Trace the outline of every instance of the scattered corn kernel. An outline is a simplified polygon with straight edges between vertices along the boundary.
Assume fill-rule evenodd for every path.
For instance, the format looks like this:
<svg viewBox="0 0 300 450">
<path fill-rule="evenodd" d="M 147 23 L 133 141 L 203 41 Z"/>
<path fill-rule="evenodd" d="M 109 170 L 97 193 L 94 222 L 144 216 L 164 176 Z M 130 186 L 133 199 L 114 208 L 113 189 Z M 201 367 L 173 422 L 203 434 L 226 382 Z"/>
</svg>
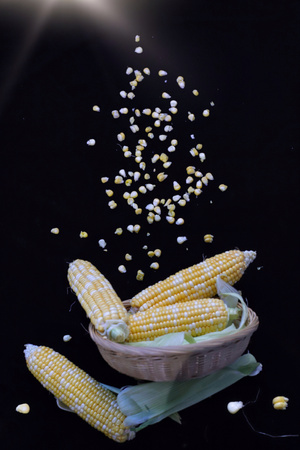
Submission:
<svg viewBox="0 0 300 450">
<path fill-rule="evenodd" d="M 135 53 L 139 54 L 143 53 L 143 48 L 139 46 L 135 48 Z"/>
<path fill-rule="evenodd" d="M 190 153 L 193 157 L 198 155 L 199 154 L 196 148 L 194 147 L 190 149 Z"/>
<path fill-rule="evenodd" d="M 175 222 L 175 218 L 168 215 L 167 217 L 166 215 L 166 220 L 169 221 L 167 222 L 171 224 Z"/>
<path fill-rule="evenodd" d="M 107 177 L 101 177 L 101 182 L 104 183 L 105 183 L 109 181 L 109 178 Z"/>
<path fill-rule="evenodd" d="M 140 231 L 141 227 L 139 224 L 135 224 L 137 225 L 134 225 L 133 230 L 136 234 L 137 233 Z"/>
<path fill-rule="evenodd" d="M 164 70 L 159 70 L 158 75 L 161 76 L 166 76 L 167 74 L 168 73 Z"/>
<path fill-rule="evenodd" d="M 98 243 L 101 248 L 105 248 L 107 244 L 105 240 L 104 239 L 100 239 L 98 242 Z"/>
<path fill-rule="evenodd" d="M 178 218 L 175 223 L 177 224 L 175 225 L 180 225 L 184 224 L 184 219 L 182 218 Z"/>
<path fill-rule="evenodd" d="M 159 140 L 161 141 L 165 141 L 167 139 L 167 135 L 162 134 L 160 135 L 159 136 Z"/>
<path fill-rule="evenodd" d="M 193 166 L 188 166 L 187 168 L 186 166 L 186 171 L 188 175 L 191 175 L 195 173 L 195 167 Z"/>
<path fill-rule="evenodd" d="M 126 267 L 124 265 L 120 265 L 118 268 L 119 272 L 124 273 L 126 273 Z"/>
<path fill-rule="evenodd" d="M 125 136 L 124 132 L 122 132 L 118 134 L 117 137 L 118 141 L 120 141 L 120 142 L 124 140 L 125 140 Z"/>
<path fill-rule="evenodd" d="M 154 255 L 154 251 L 149 251 L 148 250 L 147 255 L 152 258 Z"/>
<path fill-rule="evenodd" d="M 128 253 L 126 253 L 125 256 L 125 260 L 128 261 L 132 260 L 132 255 Z"/>
<path fill-rule="evenodd" d="M 168 175 L 163 172 L 160 172 L 157 176 L 158 181 L 161 182 L 165 180 L 168 176 Z"/>
<path fill-rule="evenodd" d="M 186 179 L 186 184 L 191 184 L 193 181 L 193 177 L 192 176 L 188 176 Z"/>
<path fill-rule="evenodd" d="M 22 403 L 24 404 L 20 404 L 16 407 L 16 411 L 22 414 L 28 414 L 30 411 L 30 406 L 26 403 Z"/>
<path fill-rule="evenodd" d="M 96 142 L 95 139 L 90 139 L 86 142 L 88 146 L 94 146 Z"/>
<path fill-rule="evenodd" d="M 159 264 L 160 263 L 154 262 L 150 265 L 150 269 L 151 268 L 155 270 L 159 269 Z"/>
<path fill-rule="evenodd" d="M 127 75 L 129 75 L 133 72 L 133 68 L 131 67 L 127 67 L 126 72 Z"/>
<path fill-rule="evenodd" d="M 146 75 L 150 75 L 151 71 L 150 73 L 150 69 L 146 67 L 146 68 L 143 69 L 143 71 Z"/>
<path fill-rule="evenodd" d="M 135 96 L 136 95 L 132 92 L 129 92 L 127 95 L 128 98 L 132 100 Z"/>
<path fill-rule="evenodd" d="M 175 146 L 178 145 L 178 140 L 176 139 L 172 139 L 171 141 L 171 145 Z"/>
<path fill-rule="evenodd" d="M 138 270 L 137 273 L 136 278 L 138 281 L 142 281 L 144 278 L 144 272 L 142 270 Z"/>
<path fill-rule="evenodd" d="M 219 190 L 221 190 L 223 192 L 227 190 L 228 186 L 224 184 L 220 184 L 219 186 Z"/>
<path fill-rule="evenodd" d="M 204 161 L 206 158 L 205 152 L 204 154 L 203 152 L 199 154 L 199 159 L 200 157 L 201 162 L 205 162 Z"/>
<path fill-rule="evenodd" d="M 178 110 L 176 107 L 170 107 L 169 110 L 172 114 L 177 114 Z"/>
<path fill-rule="evenodd" d="M 193 95 L 198 96 L 199 94 L 198 90 L 195 89 L 192 91 Z"/>
<path fill-rule="evenodd" d="M 92 111 L 99 112 L 100 112 L 100 107 L 98 105 L 94 105 L 92 109 L 94 110 Z"/>
<path fill-rule="evenodd" d="M 65 342 L 69 342 L 72 338 L 73 337 L 68 334 L 67 334 L 63 336 L 63 341 Z"/>
<path fill-rule="evenodd" d="M 176 149 L 176 147 L 172 145 L 170 146 L 169 146 L 167 150 L 170 152 L 174 152 Z"/>
<path fill-rule="evenodd" d="M 208 234 L 204 235 L 204 242 L 208 243 L 212 243 L 213 241 L 214 236 L 211 234 Z"/>
<path fill-rule="evenodd" d="M 142 208 L 137 207 L 135 210 L 135 214 L 138 215 L 140 215 L 142 212 Z"/>
<path fill-rule="evenodd" d="M 181 188 L 180 184 L 176 181 L 173 181 L 173 189 L 177 191 L 181 189 Z"/>
<path fill-rule="evenodd" d="M 49 231 L 53 234 L 59 234 L 59 230 L 60 232 L 59 228 L 53 228 Z"/>
<path fill-rule="evenodd" d="M 214 179 L 213 175 L 209 172 L 207 173 L 206 173 L 205 177 L 209 180 L 214 180 Z"/>
<path fill-rule="evenodd" d="M 243 402 L 239 401 L 235 401 L 237 402 L 229 402 L 227 405 L 227 409 L 229 413 L 234 414 L 238 412 L 238 411 L 244 407 Z"/>
<path fill-rule="evenodd" d="M 139 42 L 140 41 L 140 37 L 141 36 L 137 35 L 135 37 L 135 42 Z"/>
<path fill-rule="evenodd" d="M 182 76 L 178 76 L 176 80 L 179 86 L 179 87 L 183 89 L 185 86 L 185 82 L 183 77 Z"/>
<path fill-rule="evenodd" d="M 187 241 L 187 237 L 185 236 L 180 236 L 178 237 L 177 238 L 177 243 L 180 244 L 185 243 L 183 242 Z"/>
<path fill-rule="evenodd" d="M 166 93 L 168 92 L 163 92 L 162 94 L 162 98 L 167 99 L 171 98 L 170 94 Z"/>
<path fill-rule="evenodd" d="M 208 117 L 210 114 L 210 110 L 209 109 L 205 109 L 202 114 L 204 117 Z"/>
<path fill-rule="evenodd" d="M 272 402 L 274 409 L 279 410 L 284 410 L 287 408 L 289 399 L 287 397 L 281 396 L 276 396 L 272 401 Z"/>
<path fill-rule="evenodd" d="M 115 209 L 117 207 L 117 203 L 114 201 L 110 201 L 108 204 L 108 205 L 110 208 L 111 209 Z"/>
<path fill-rule="evenodd" d="M 87 238 L 88 237 L 88 233 L 84 231 L 81 231 L 79 236 L 81 237 L 79 238 Z"/>
<path fill-rule="evenodd" d="M 127 95 L 126 91 L 122 90 L 121 92 L 120 90 L 120 95 L 122 98 L 126 98 L 127 96 Z"/>
<path fill-rule="evenodd" d="M 195 115 L 194 114 L 189 112 L 188 114 L 188 118 L 190 121 L 194 121 L 195 119 Z"/>
<path fill-rule="evenodd" d="M 178 202 L 179 206 L 183 206 L 182 207 L 186 205 L 186 200 L 184 199 L 180 199 Z"/>
<path fill-rule="evenodd" d="M 196 149 L 198 150 L 201 150 L 203 147 L 203 145 L 199 143 L 196 145 Z"/>
<path fill-rule="evenodd" d="M 115 231 L 115 234 L 120 235 L 123 233 L 123 229 L 119 227 L 119 229 L 118 227 Z"/>
<path fill-rule="evenodd" d="M 109 197 L 113 196 L 114 192 L 110 189 L 109 189 L 105 191 L 108 197 Z"/>
<path fill-rule="evenodd" d="M 163 163 L 163 167 L 166 169 L 170 167 L 172 164 L 172 162 L 170 161 L 166 161 L 168 162 Z"/>
</svg>

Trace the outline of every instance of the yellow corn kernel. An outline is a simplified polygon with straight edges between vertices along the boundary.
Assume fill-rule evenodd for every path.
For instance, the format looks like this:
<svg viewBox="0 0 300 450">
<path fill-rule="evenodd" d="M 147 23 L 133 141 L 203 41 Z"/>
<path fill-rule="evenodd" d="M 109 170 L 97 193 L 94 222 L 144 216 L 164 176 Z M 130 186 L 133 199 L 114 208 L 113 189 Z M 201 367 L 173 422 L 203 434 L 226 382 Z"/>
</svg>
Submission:
<svg viewBox="0 0 300 450">
<path fill-rule="evenodd" d="M 186 166 L 186 171 L 188 175 L 191 175 L 195 173 L 195 167 L 193 166 L 188 166 L 187 168 Z"/>
<path fill-rule="evenodd" d="M 202 113 L 202 114 L 204 117 L 208 117 L 210 114 L 210 110 L 209 109 L 205 109 Z"/>
<path fill-rule="evenodd" d="M 205 260 L 186 269 L 181 270 L 168 278 L 155 284 L 140 292 L 131 299 L 131 306 L 142 311 L 147 309 L 155 305 L 161 306 L 194 299 L 212 297 L 217 294 L 216 282 L 218 274 L 225 281 L 231 285 L 235 284 L 242 276 L 244 272 L 249 265 L 256 257 L 256 252 L 252 251 L 248 251 L 230 250 Z M 179 236 L 178 239 L 181 238 L 179 243 L 185 242 L 186 236 Z"/>
<path fill-rule="evenodd" d="M 198 90 L 195 89 L 192 91 L 193 95 L 198 96 L 199 94 Z"/>
<path fill-rule="evenodd" d="M 221 190 L 223 192 L 227 190 L 228 186 L 224 184 L 220 184 L 219 186 L 219 190 Z"/>
<path fill-rule="evenodd" d="M 110 283 L 99 270 L 89 262 L 84 260 L 78 259 L 69 264 L 68 275 L 68 280 L 71 288 L 75 293 L 80 303 L 96 330 L 107 335 L 110 339 L 120 342 L 124 341 L 126 334 L 126 323 L 128 319 L 128 314 L 126 309 Z M 113 327 L 107 328 L 108 321 L 115 321 L 122 324 L 121 328 L 114 329 Z"/>
<path fill-rule="evenodd" d="M 114 192 L 111 190 L 109 189 L 105 191 L 108 197 L 110 197 L 114 195 Z"/>
<path fill-rule="evenodd" d="M 137 273 L 136 278 L 138 281 L 142 281 L 144 278 L 144 272 L 142 270 L 138 270 Z"/>
<path fill-rule="evenodd" d="M 88 237 L 88 233 L 84 231 L 81 231 L 79 236 L 81 237 L 79 238 L 87 238 Z"/>
<path fill-rule="evenodd" d="M 53 228 L 49 231 L 53 234 L 59 234 L 59 230 L 60 232 L 59 228 Z"/>
<path fill-rule="evenodd" d="M 126 417 L 119 408 L 116 397 L 116 394 L 110 391 L 62 355 L 47 347 L 27 344 L 24 353 L 28 369 L 38 381 L 60 401 L 68 407 L 80 417 L 96 429 L 115 441 L 121 443 L 133 438 L 134 435 L 123 423 Z"/>
<path fill-rule="evenodd" d="M 176 191 L 180 190 L 181 188 L 180 184 L 176 181 L 174 181 L 173 184 L 173 189 Z"/>
<path fill-rule="evenodd" d="M 204 242 L 208 243 L 212 243 L 213 241 L 214 236 L 210 234 L 206 234 L 204 237 Z"/>
<path fill-rule="evenodd" d="M 162 172 L 158 174 L 157 177 L 158 181 L 161 182 L 165 180 L 168 176 L 168 175 L 163 172 Z"/>
<path fill-rule="evenodd" d="M 115 231 L 115 234 L 120 235 L 123 233 L 123 229 L 119 227 L 119 229 L 118 227 Z"/>
<path fill-rule="evenodd" d="M 108 204 L 108 205 L 110 208 L 111 209 L 115 209 L 117 207 L 117 203 L 114 201 L 110 201 Z"/>
<path fill-rule="evenodd" d="M 178 332 L 185 332 L 194 337 L 218 331 L 222 331 L 227 326 L 228 320 L 228 311 L 226 306 L 222 300 L 213 298 L 203 298 L 205 299 L 194 300 L 172 304 L 165 306 L 158 306 L 142 311 L 141 310 L 129 317 L 129 334 L 127 340 L 130 342 L 149 340 L 153 340 L 157 337 L 171 333 Z"/>
<path fill-rule="evenodd" d="M 159 263 L 155 262 L 153 262 L 152 264 L 151 262 L 150 268 L 153 268 L 151 269 L 157 270 L 159 267 Z"/>
<path fill-rule="evenodd" d="M 281 396 L 276 396 L 272 401 L 272 402 L 274 409 L 279 410 L 284 410 L 287 408 L 289 399 L 287 397 Z"/>
</svg>

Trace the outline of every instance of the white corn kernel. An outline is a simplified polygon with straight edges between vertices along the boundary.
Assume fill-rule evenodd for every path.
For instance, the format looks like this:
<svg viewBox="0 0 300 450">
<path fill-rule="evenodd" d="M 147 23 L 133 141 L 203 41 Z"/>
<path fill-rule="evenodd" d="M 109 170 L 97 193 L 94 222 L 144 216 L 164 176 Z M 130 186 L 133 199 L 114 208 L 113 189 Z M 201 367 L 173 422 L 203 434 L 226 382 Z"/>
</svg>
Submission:
<svg viewBox="0 0 300 450">
<path fill-rule="evenodd" d="M 195 115 L 194 114 L 189 112 L 188 114 L 188 118 L 190 121 L 194 121 L 195 119 Z"/>
<path fill-rule="evenodd" d="M 195 147 L 194 147 L 190 149 L 190 153 L 193 157 L 198 155 L 198 152 Z"/>
<path fill-rule="evenodd" d="M 150 73 L 150 69 L 146 67 L 146 68 L 143 69 L 143 71 L 146 75 L 150 75 L 151 71 Z"/>
<path fill-rule="evenodd" d="M 168 73 L 164 70 L 159 70 L 158 75 L 161 76 L 166 76 L 167 74 Z"/>
<path fill-rule="evenodd" d="M 196 149 L 198 150 L 201 150 L 203 147 L 203 145 L 199 143 L 196 145 Z"/>
<path fill-rule="evenodd" d="M 150 108 L 146 108 L 142 110 L 142 113 L 146 115 L 151 115 L 152 112 Z M 146 128 L 146 133 L 147 131 L 147 130 Z M 152 128 L 150 127 L 149 127 L 148 128 Z M 148 130 L 151 131 L 150 129 Z"/>
<path fill-rule="evenodd" d="M 94 146 L 96 142 L 95 139 L 90 139 L 86 142 L 88 146 Z"/>
<path fill-rule="evenodd" d="M 118 134 L 117 137 L 118 141 L 120 141 L 120 142 L 124 140 L 125 140 L 125 134 L 122 132 Z"/>
<path fill-rule="evenodd" d="M 110 201 L 108 204 L 108 205 L 110 208 L 111 209 L 115 209 L 117 207 L 117 203 L 114 201 Z"/>
<path fill-rule="evenodd" d="M 123 233 L 123 229 L 119 227 L 119 229 L 118 227 L 115 231 L 115 234 L 120 235 Z"/>
<path fill-rule="evenodd" d="M 207 173 L 206 173 L 205 177 L 209 180 L 214 180 L 214 179 L 213 175 L 209 172 Z"/>
<path fill-rule="evenodd" d="M 172 114 L 177 114 L 178 110 L 176 107 L 170 107 L 169 110 Z"/>
<path fill-rule="evenodd" d="M 173 128 L 171 125 L 167 125 L 164 127 L 164 131 L 166 132 L 170 132 L 174 129 Z"/>
<path fill-rule="evenodd" d="M 186 166 L 186 171 L 188 175 L 191 175 L 195 173 L 195 167 L 193 166 L 188 166 L 187 168 Z"/>
<path fill-rule="evenodd" d="M 171 224 L 175 222 L 175 218 L 168 215 L 167 217 L 166 215 L 166 220 Z"/>
<path fill-rule="evenodd" d="M 135 42 L 139 42 L 140 41 L 140 37 L 141 36 L 137 35 L 135 37 Z"/>
<path fill-rule="evenodd" d="M 219 190 L 221 190 L 223 192 L 227 190 L 228 186 L 224 184 L 220 184 L 219 186 Z"/>
<path fill-rule="evenodd" d="M 176 107 L 177 105 L 177 101 L 175 100 L 171 100 L 170 103 L 171 108 L 172 107 Z"/>
<path fill-rule="evenodd" d="M 120 265 L 118 268 L 119 272 L 124 273 L 126 273 L 126 267 L 124 265 Z"/>
<path fill-rule="evenodd" d="M 167 99 L 171 98 L 170 94 L 166 93 L 168 92 L 163 92 L 162 94 L 162 98 Z"/>
<path fill-rule="evenodd" d="M 175 223 L 177 224 L 175 225 L 180 225 L 184 224 L 184 219 L 182 218 L 178 218 Z"/>
<path fill-rule="evenodd" d="M 205 162 L 204 161 L 206 158 L 205 152 L 204 154 L 203 152 L 199 154 L 199 159 L 200 157 L 201 162 Z"/>
<path fill-rule="evenodd" d="M 127 75 L 129 75 L 133 72 L 133 68 L 131 67 L 127 67 L 126 72 Z"/>
<path fill-rule="evenodd" d="M 117 184 L 122 184 L 124 181 L 123 177 L 119 175 L 117 175 L 116 177 L 115 175 L 114 183 Z"/>
<path fill-rule="evenodd" d="M 169 146 L 167 150 L 170 152 L 174 152 L 176 149 L 176 147 L 172 145 L 170 146 Z"/>
<path fill-rule="evenodd" d="M 122 108 L 119 110 L 120 114 L 128 114 L 128 108 Z"/>
<path fill-rule="evenodd" d="M 161 122 L 158 118 L 156 121 L 155 119 L 154 126 L 156 127 L 160 127 L 161 123 Z"/>
<path fill-rule="evenodd" d="M 193 181 L 193 177 L 189 176 L 186 178 L 186 184 L 191 184 Z"/>
<path fill-rule="evenodd" d="M 92 111 L 99 112 L 100 112 L 100 107 L 98 105 L 94 105 L 92 109 L 94 110 Z"/>
<path fill-rule="evenodd" d="M 20 404 L 16 407 L 16 411 L 22 414 L 28 414 L 30 412 L 30 408 L 28 404 L 26 403 L 22 403 L 24 404 Z"/>
<path fill-rule="evenodd" d="M 140 231 L 141 227 L 139 224 L 135 224 L 137 225 L 134 225 L 133 230 L 136 234 L 137 233 Z"/>
<path fill-rule="evenodd" d="M 161 141 L 165 141 L 167 139 L 167 135 L 162 134 L 160 135 L 159 136 L 159 140 Z"/>
<path fill-rule="evenodd" d="M 122 98 L 126 98 L 127 96 L 127 95 L 126 91 L 122 90 L 121 92 L 120 90 L 120 95 Z"/>
<path fill-rule="evenodd" d="M 156 162 L 160 159 L 159 154 L 155 154 L 151 159 L 151 162 L 154 163 Z"/>
<path fill-rule="evenodd" d="M 104 239 L 100 239 L 98 242 L 98 243 L 101 248 L 105 248 L 107 244 L 105 240 Z"/>
<path fill-rule="evenodd" d="M 125 260 L 128 261 L 132 260 L 132 255 L 128 253 L 126 253 L 125 256 Z"/>
<path fill-rule="evenodd" d="M 173 184 L 173 189 L 177 191 L 181 189 L 181 188 L 180 184 L 176 181 L 174 181 Z"/>
<path fill-rule="evenodd" d="M 179 206 L 183 206 L 182 207 L 186 205 L 186 200 L 184 199 L 180 199 L 178 202 Z"/>
<path fill-rule="evenodd" d="M 172 139 L 171 141 L 171 145 L 175 146 L 179 144 L 178 143 L 177 139 Z"/>
<path fill-rule="evenodd" d="M 55 235 L 59 234 L 59 228 L 53 228 L 49 231 L 53 234 L 57 234 Z"/>
<path fill-rule="evenodd" d="M 68 342 L 73 338 L 69 335 L 67 334 L 63 336 L 63 340 L 64 342 Z"/>
<path fill-rule="evenodd" d="M 162 252 L 161 251 L 160 249 L 156 249 L 154 250 L 154 254 L 156 257 L 160 257 Z"/>
<path fill-rule="evenodd" d="M 177 238 L 177 242 L 178 244 L 182 244 L 183 242 L 187 241 L 187 237 L 185 236 L 180 236 L 178 237 Z"/>
<path fill-rule="evenodd" d="M 132 152 L 130 151 L 125 151 L 124 153 L 124 157 L 127 158 L 131 157 L 132 156 Z"/>
<path fill-rule="evenodd" d="M 147 182 L 146 187 L 148 191 L 152 191 L 155 187 L 155 185 L 148 183 Z"/>
<path fill-rule="evenodd" d="M 227 405 L 227 410 L 230 412 L 228 413 L 234 414 L 238 412 L 238 411 L 244 407 L 243 402 L 239 401 L 235 401 L 237 402 L 229 402 Z"/>
<path fill-rule="evenodd" d="M 148 133 L 148 137 L 151 139 L 155 138 L 154 137 L 154 134 L 152 133 Z"/>
<path fill-rule="evenodd" d="M 210 114 L 210 110 L 209 109 L 205 109 L 202 113 L 202 114 L 204 117 L 208 117 Z"/>
<path fill-rule="evenodd" d="M 151 268 L 155 270 L 157 270 L 159 267 L 159 263 L 155 262 L 154 262 L 150 265 L 150 269 Z"/>
<path fill-rule="evenodd" d="M 172 163 L 173 162 L 169 161 L 164 163 L 163 162 L 163 167 L 166 169 L 170 167 Z"/>
<path fill-rule="evenodd" d="M 143 48 L 139 46 L 135 48 L 135 53 L 139 54 L 143 53 Z"/>
<path fill-rule="evenodd" d="M 199 178 L 203 177 L 203 173 L 199 171 L 196 171 L 195 173 L 195 177 Z"/>
<path fill-rule="evenodd" d="M 142 187 L 141 185 L 138 189 L 140 193 L 145 194 L 147 191 L 146 187 L 142 185 Z"/>
<path fill-rule="evenodd" d="M 127 95 L 128 98 L 132 100 L 135 96 L 136 95 L 132 92 L 129 92 Z"/>
</svg>

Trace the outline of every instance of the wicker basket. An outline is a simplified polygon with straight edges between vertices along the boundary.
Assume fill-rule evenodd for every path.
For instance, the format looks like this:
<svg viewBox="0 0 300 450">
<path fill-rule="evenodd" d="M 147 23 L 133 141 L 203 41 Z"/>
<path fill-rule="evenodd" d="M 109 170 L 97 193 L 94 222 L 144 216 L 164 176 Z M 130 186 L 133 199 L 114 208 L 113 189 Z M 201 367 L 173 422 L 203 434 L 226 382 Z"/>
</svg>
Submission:
<svg viewBox="0 0 300 450">
<path fill-rule="evenodd" d="M 113 342 L 103 337 L 97 332 L 91 323 L 89 327 L 89 332 L 92 339 L 96 344 L 100 353 L 105 361 L 113 368 L 122 373 L 137 379 L 153 381 L 163 381 L 184 380 L 203 377 L 228 365 L 235 361 L 246 349 L 249 343 L 251 337 L 258 327 L 259 321 L 256 313 L 249 308 L 249 315 L 246 326 L 232 335 L 225 336 L 221 338 L 213 339 L 199 343 L 179 346 L 157 347 L 137 347 L 125 345 Z"/>
</svg>

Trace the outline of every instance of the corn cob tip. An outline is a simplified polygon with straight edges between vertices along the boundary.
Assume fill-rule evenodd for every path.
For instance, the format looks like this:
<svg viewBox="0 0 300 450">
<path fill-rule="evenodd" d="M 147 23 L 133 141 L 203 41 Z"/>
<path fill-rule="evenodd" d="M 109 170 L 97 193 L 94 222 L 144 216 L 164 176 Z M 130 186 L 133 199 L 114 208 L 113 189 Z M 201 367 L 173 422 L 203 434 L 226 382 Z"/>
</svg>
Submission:
<svg viewBox="0 0 300 450">
<path fill-rule="evenodd" d="M 31 354 L 35 352 L 38 348 L 38 346 L 31 344 L 26 344 L 25 347 L 24 352 L 26 361 L 30 356 Z"/>
<path fill-rule="evenodd" d="M 246 268 L 251 264 L 249 263 L 252 263 L 256 257 L 257 254 L 256 251 L 251 251 L 252 250 L 248 251 L 244 251 L 243 253 L 244 253 Z"/>
</svg>

